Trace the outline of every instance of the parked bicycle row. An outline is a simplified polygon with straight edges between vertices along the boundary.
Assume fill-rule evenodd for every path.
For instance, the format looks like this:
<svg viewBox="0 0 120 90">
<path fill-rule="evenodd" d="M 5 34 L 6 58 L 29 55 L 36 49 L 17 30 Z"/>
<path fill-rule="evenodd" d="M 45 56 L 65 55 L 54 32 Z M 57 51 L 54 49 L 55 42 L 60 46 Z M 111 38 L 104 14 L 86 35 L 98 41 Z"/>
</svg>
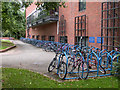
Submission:
<svg viewBox="0 0 120 90">
<path fill-rule="evenodd" d="M 33 45 L 39 48 L 42 48 L 43 50 L 49 52 L 47 51 L 55 52 L 55 56 L 51 62 L 50 63 L 48 67 L 48 71 L 51 72 L 55 70 L 56 70 L 56 72 L 61 79 L 87 79 L 89 77 L 105 76 L 113 74 L 111 73 L 113 66 L 114 68 L 113 62 L 118 62 L 119 57 L 118 57 L 114 59 L 113 58 L 115 55 L 120 54 L 120 51 L 116 50 L 109 51 L 105 49 L 103 50 L 100 49 L 92 46 L 90 47 L 86 46 L 82 47 L 78 45 L 71 45 L 66 43 L 62 43 L 50 41 L 37 40 L 33 39 L 25 38 L 21 38 L 20 40 L 26 43 L 32 44 Z"/>
</svg>

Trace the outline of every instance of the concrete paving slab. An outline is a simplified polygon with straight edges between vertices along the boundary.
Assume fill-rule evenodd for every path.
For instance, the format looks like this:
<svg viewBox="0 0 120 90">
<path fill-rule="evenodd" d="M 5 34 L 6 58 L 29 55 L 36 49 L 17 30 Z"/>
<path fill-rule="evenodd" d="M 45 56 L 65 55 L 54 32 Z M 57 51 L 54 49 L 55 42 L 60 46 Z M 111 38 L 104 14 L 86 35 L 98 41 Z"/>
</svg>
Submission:
<svg viewBox="0 0 120 90">
<path fill-rule="evenodd" d="M 32 70 L 45 74 L 43 73 L 47 73 L 47 69 L 49 64 L 53 58 L 55 54 L 54 52 L 46 52 L 39 48 L 36 48 L 36 47 L 18 40 L 13 40 L 13 44 L 14 42 L 16 46 L 17 47 L 13 49 L 3 53 L 0 53 L 1 58 L 2 57 L 1 61 L 2 59 L 2 66 L 5 67 L 18 68 L 22 68 L 31 70 L 32 68 Z"/>
</svg>

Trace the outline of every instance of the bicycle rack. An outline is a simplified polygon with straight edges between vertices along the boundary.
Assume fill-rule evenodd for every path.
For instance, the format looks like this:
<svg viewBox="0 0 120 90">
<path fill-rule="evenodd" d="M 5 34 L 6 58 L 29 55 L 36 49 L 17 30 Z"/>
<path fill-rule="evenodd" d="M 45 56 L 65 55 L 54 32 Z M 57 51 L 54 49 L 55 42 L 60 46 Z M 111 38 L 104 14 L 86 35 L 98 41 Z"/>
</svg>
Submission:
<svg viewBox="0 0 120 90">
<path fill-rule="evenodd" d="M 69 63 L 72 58 L 76 60 L 77 59 L 78 61 L 78 59 L 83 61 L 84 62 L 86 61 L 88 65 L 95 66 L 96 66 L 96 67 L 89 69 L 89 73 L 88 77 L 93 77 L 104 76 L 108 76 L 113 74 L 111 72 L 114 66 L 113 63 L 116 62 L 118 63 L 118 60 L 120 56 L 117 57 L 116 60 L 112 60 L 114 59 L 112 58 L 118 54 L 120 54 L 120 52 L 118 51 L 113 50 L 109 52 L 107 49 L 102 50 L 98 48 L 94 47 L 80 47 L 79 45 L 72 45 L 63 43 L 48 41 L 38 40 L 26 38 L 20 38 L 20 40 L 26 43 L 32 44 L 32 45 L 36 46 L 37 43 L 41 43 L 39 44 L 44 45 L 45 43 L 51 45 L 55 45 L 56 48 L 60 49 L 62 49 L 57 51 L 63 52 L 59 55 L 58 63 L 58 68 L 59 66 L 59 65 L 61 61 L 61 57 L 64 57 L 64 62 L 66 63 L 67 69 L 65 70 L 69 69 L 68 68 Z M 77 75 L 73 76 L 75 75 L 72 76 L 72 74 L 80 74 L 82 75 L 81 77 L 83 77 L 83 74 L 87 70 L 83 71 L 84 68 L 82 64 L 82 70 L 79 72 L 75 70 L 74 72 L 74 70 L 72 71 L 66 71 L 66 76 L 64 79 L 78 79 L 79 77 L 78 75 L 76 76 Z M 86 49 L 88 48 L 88 52 L 86 52 L 87 57 L 85 57 L 81 51 L 83 50 L 81 49 Z M 58 75 L 62 73 L 59 73 L 59 70 L 57 67 L 57 72 L 56 72 Z M 99 73 L 104 71 L 101 69 L 104 68 L 104 69 L 106 73 Z M 71 77 L 67 75 L 70 74 L 71 74 Z M 101 67 L 102 65 L 102 68 Z M 88 68 L 87 69 L 88 71 Z"/>
</svg>

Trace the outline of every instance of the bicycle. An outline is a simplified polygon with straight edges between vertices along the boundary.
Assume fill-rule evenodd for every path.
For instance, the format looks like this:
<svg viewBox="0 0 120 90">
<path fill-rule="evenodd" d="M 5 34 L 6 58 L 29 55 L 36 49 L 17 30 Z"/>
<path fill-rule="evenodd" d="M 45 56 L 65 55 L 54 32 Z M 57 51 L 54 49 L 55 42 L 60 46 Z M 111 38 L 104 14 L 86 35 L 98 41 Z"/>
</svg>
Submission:
<svg viewBox="0 0 120 90">
<path fill-rule="evenodd" d="M 88 61 L 89 69 L 97 69 L 97 73 L 99 71 L 103 73 L 104 74 L 106 74 L 105 68 L 101 65 L 101 55 L 100 57 L 98 50 L 100 49 L 93 47 L 92 47 L 86 51 L 88 52 L 86 56 L 87 56 L 86 59 L 87 63 Z"/>
<path fill-rule="evenodd" d="M 59 55 L 63 52 L 61 50 L 63 46 L 63 43 L 61 46 L 60 44 L 57 48 L 56 50 L 56 48 L 52 50 L 55 52 L 55 56 L 51 62 L 50 63 L 48 67 L 48 71 L 51 72 L 52 72 L 55 67 L 57 70 L 58 60 Z"/>
<path fill-rule="evenodd" d="M 84 61 L 84 58 L 80 50 L 76 49 L 78 50 L 73 50 L 73 56 L 68 58 L 70 58 L 68 65 L 68 69 L 70 67 L 72 67 L 70 71 L 70 75 L 71 74 L 75 73 L 73 72 L 78 66 L 78 76 L 79 78 L 77 79 L 87 79 L 89 73 L 89 69 L 88 65 L 86 61 Z"/>
<path fill-rule="evenodd" d="M 65 54 L 61 56 L 63 56 L 62 59 L 61 57 L 59 61 L 61 65 L 59 65 L 58 72 L 59 77 L 63 80 L 64 79 L 66 78 L 67 73 L 73 74 L 75 72 L 73 72 L 76 68 L 77 66 L 78 68 L 77 72 L 78 70 L 77 74 L 78 72 L 78 76 L 79 78 L 77 79 L 87 79 L 89 72 L 88 64 L 85 62 L 83 57 L 81 53 L 80 54 L 80 50 L 79 52 L 78 50 L 76 54 L 74 49 L 74 55 L 70 56 L 66 55 L 69 54 L 67 51 L 63 53 Z M 71 68 L 69 67 L 72 67 L 70 71 L 67 71 Z"/>
</svg>

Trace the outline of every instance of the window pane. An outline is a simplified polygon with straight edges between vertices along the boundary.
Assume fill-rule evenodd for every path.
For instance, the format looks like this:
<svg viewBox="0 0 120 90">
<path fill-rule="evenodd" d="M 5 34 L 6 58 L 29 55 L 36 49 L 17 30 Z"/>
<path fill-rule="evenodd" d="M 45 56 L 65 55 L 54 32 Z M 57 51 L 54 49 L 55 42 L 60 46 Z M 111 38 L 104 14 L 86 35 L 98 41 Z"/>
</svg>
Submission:
<svg viewBox="0 0 120 90">
<path fill-rule="evenodd" d="M 79 0 L 79 11 L 87 9 L 86 8 L 86 0 Z"/>
<path fill-rule="evenodd" d="M 60 36 L 60 43 L 67 43 L 67 36 Z"/>
<path fill-rule="evenodd" d="M 38 36 L 37 34 L 36 39 L 39 40 L 39 35 Z"/>
<path fill-rule="evenodd" d="M 55 41 L 55 37 L 53 36 L 49 36 L 49 41 Z"/>
</svg>

